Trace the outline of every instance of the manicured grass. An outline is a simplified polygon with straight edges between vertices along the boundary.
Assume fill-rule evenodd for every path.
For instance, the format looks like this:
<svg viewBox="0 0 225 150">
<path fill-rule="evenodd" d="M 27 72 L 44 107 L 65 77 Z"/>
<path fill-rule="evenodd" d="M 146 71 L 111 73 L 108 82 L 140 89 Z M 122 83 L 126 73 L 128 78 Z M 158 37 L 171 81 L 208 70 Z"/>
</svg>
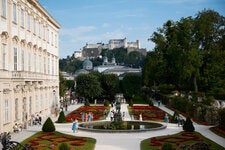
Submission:
<svg viewBox="0 0 225 150">
<path fill-rule="evenodd" d="M 62 143 L 67 143 L 68 145 L 71 149 L 82 150 L 94 150 L 95 144 L 96 144 L 96 140 L 92 138 L 83 137 L 79 137 L 65 134 L 58 132 L 39 132 L 35 134 L 23 141 L 22 144 L 26 145 L 26 144 L 30 145 L 38 150 L 58 150 L 59 145 Z"/>
<path fill-rule="evenodd" d="M 217 134 L 217 135 L 222 137 L 225 138 L 225 133 L 224 135 L 225 131 L 222 130 L 217 127 L 211 127 L 210 129 L 213 133 Z M 221 133 L 221 131 L 222 131 L 222 132 Z"/>
<path fill-rule="evenodd" d="M 156 137 L 150 138 L 142 141 L 140 146 L 141 148 L 141 150 L 159 150 L 162 146 L 164 143 L 168 143 L 172 144 L 173 148 L 174 149 L 175 149 L 181 144 L 186 145 L 194 143 L 198 141 L 203 141 L 207 143 L 210 147 L 210 150 L 225 150 L 225 148 L 224 148 L 216 143 L 205 137 L 200 134 L 201 133 L 195 132 L 180 132 L 180 133 L 172 135 Z"/>
</svg>

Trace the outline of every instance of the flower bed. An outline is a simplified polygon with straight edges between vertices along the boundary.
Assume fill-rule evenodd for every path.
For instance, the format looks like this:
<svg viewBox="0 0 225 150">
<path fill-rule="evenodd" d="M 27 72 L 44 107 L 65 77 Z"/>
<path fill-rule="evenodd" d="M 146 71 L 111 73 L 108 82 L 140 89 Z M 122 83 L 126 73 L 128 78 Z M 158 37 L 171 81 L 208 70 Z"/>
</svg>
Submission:
<svg viewBox="0 0 225 150">
<path fill-rule="evenodd" d="M 146 139 L 141 142 L 141 150 L 151 149 L 156 150 L 161 149 L 164 144 L 167 143 L 171 144 L 174 150 L 179 148 L 179 146 L 184 146 L 191 145 L 197 142 L 203 142 L 207 144 L 210 148 L 211 149 L 215 149 L 215 150 L 219 149 L 224 150 L 224 148 L 211 140 L 203 136 L 197 132 L 179 132 L 181 133 L 166 136 L 154 137 Z"/>
<path fill-rule="evenodd" d="M 169 136 L 156 138 L 154 137 L 150 139 L 150 145 L 153 146 L 162 146 L 164 142 L 165 143 L 172 143 L 177 145 L 177 146 L 181 143 L 187 142 L 190 141 L 204 141 L 201 138 L 196 135 L 192 133 L 184 132 L 183 132 L 178 136 Z"/>
<path fill-rule="evenodd" d="M 81 114 L 84 113 L 90 113 L 90 111 L 93 115 L 93 120 L 97 120 L 101 119 L 102 116 L 103 118 L 103 114 L 104 110 L 108 107 L 104 106 L 83 106 L 81 107 L 67 115 L 66 116 L 66 121 L 68 122 L 72 122 L 72 120 L 77 119 L 78 121 L 82 121 Z"/>
<path fill-rule="evenodd" d="M 22 143 L 24 143 L 31 146 L 35 149 L 52 150 L 52 149 L 57 150 L 60 144 L 63 143 L 67 143 L 70 148 L 72 149 L 76 148 L 77 149 L 82 149 L 91 143 L 91 147 L 94 147 L 93 143 L 95 143 L 96 142 L 92 142 L 96 140 L 92 139 L 84 137 L 77 137 L 64 134 L 57 132 L 47 132 L 49 133 L 42 132 L 38 132 L 38 133 L 29 138 Z M 81 148 L 78 148 L 79 147 Z"/>
<path fill-rule="evenodd" d="M 132 106 L 131 109 L 135 119 L 139 120 L 139 115 L 142 114 L 142 120 L 155 120 L 153 121 L 159 120 L 163 120 L 165 115 L 165 112 L 158 108 L 159 107 L 151 106 Z"/>
</svg>

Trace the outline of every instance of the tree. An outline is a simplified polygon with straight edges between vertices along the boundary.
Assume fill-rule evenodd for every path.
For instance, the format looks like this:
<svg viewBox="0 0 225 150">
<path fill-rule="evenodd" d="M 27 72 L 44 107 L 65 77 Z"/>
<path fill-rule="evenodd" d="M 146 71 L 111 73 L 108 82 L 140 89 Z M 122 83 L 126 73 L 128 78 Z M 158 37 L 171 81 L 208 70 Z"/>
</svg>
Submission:
<svg viewBox="0 0 225 150">
<path fill-rule="evenodd" d="M 122 84 L 123 92 L 126 98 L 129 100 L 134 96 L 136 95 L 140 95 L 142 86 L 142 83 L 141 76 L 137 74 L 131 73 L 127 73 L 129 74 L 126 74 L 122 81 Z"/>
<path fill-rule="evenodd" d="M 119 79 L 117 75 L 113 74 L 102 74 L 100 77 L 101 86 L 103 90 L 102 95 L 107 98 L 109 98 L 109 100 L 113 100 L 115 98 L 115 94 L 118 93 L 119 89 Z"/>
<path fill-rule="evenodd" d="M 195 18 L 190 17 L 182 18 L 176 22 L 170 20 L 165 23 L 162 28 L 160 28 L 148 39 L 155 43 L 154 51 L 149 52 L 143 68 L 143 75 L 144 83 L 147 87 L 154 82 L 157 84 L 174 84 L 178 90 L 193 90 L 198 93 L 199 89 L 221 97 L 221 95 L 216 93 L 224 93 L 225 77 L 224 75 L 225 71 L 224 49 L 225 47 L 224 40 L 225 42 L 225 18 L 212 10 L 204 10 L 198 13 Z"/>
<path fill-rule="evenodd" d="M 89 99 L 93 99 L 93 98 L 98 96 L 101 95 L 102 91 L 102 89 L 100 83 L 95 75 L 91 74 L 81 74 L 77 76 L 76 79 L 77 86 L 76 91 L 79 96 L 84 96 L 84 97 Z"/>
<path fill-rule="evenodd" d="M 59 72 L 59 93 L 60 97 L 63 97 L 65 95 L 66 87 L 66 81 L 63 76 L 60 70 Z"/>
</svg>

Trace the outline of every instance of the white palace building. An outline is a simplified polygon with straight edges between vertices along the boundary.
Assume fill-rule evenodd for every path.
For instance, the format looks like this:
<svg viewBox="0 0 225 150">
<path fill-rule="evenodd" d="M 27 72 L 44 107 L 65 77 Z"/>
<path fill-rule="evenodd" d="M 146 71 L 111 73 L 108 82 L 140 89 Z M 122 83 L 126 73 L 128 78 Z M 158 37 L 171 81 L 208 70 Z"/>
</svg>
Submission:
<svg viewBox="0 0 225 150">
<path fill-rule="evenodd" d="M 19 123 L 25 126 L 30 125 L 32 117 L 38 115 L 45 117 L 49 116 L 57 106 L 59 97 L 59 89 L 58 66 L 59 57 L 58 42 L 58 33 L 61 25 L 43 8 L 37 0 L 0 0 L 0 76 L 0 133 L 5 132 L 12 131 L 15 123 Z"/>
</svg>

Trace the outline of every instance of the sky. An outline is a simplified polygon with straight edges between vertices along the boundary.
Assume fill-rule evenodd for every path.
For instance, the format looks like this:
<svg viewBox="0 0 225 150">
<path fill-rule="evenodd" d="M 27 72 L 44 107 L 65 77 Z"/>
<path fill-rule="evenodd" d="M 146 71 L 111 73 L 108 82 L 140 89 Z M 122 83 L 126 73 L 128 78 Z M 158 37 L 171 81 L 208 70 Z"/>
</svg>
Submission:
<svg viewBox="0 0 225 150">
<path fill-rule="evenodd" d="M 205 9 L 211 9 L 217 12 L 221 15 L 225 16 L 225 0 L 39 0 L 39 2 L 61 26 L 59 33 L 59 58 L 65 58 L 72 55 L 74 51 L 80 50 L 88 43 L 94 44 L 100 42 L 107 43 L 111 39 L 120 39 L 127 38 L 127 41 L 132 42 L 139 40 L 141 48 L 145 48 L 149 51 L 154 48 L 154 43 L 148 40 L 157 29 L 162 27 L 167 20 L 178 21 L 183 17 L 185 18 L 190 16 L 195 17 L 197 13 Z"/>
</svg>

